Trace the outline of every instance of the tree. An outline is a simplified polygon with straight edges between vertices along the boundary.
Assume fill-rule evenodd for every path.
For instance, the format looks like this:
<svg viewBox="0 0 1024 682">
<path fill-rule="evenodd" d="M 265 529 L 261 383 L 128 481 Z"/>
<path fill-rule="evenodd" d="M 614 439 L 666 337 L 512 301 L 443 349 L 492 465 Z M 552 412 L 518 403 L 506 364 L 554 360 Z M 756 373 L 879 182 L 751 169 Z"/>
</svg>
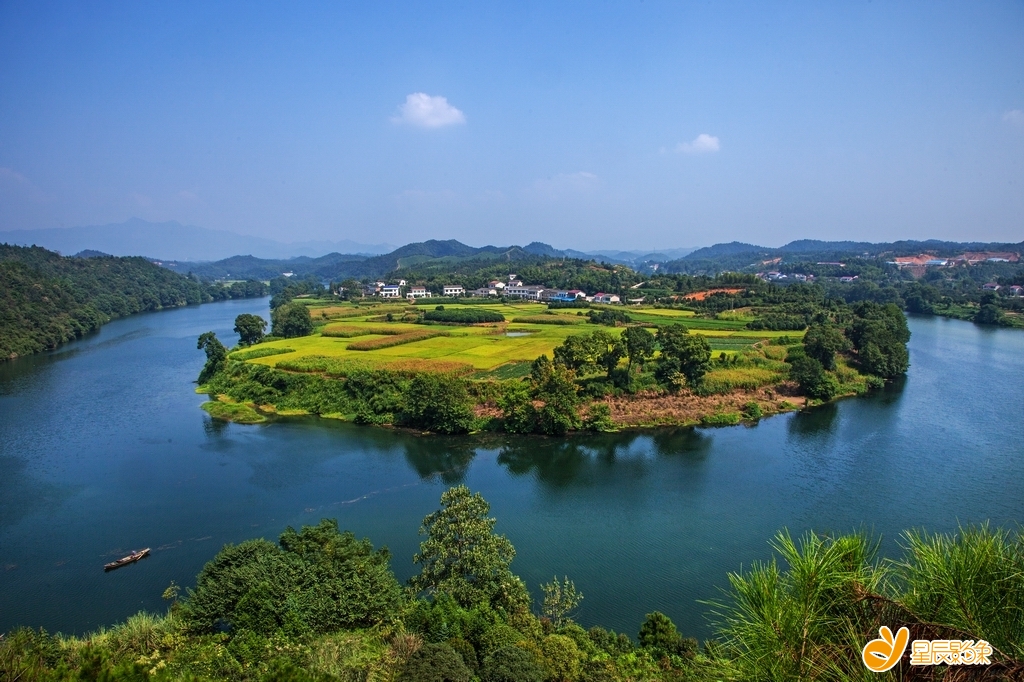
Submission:
<svg viewBox="0 0 1024 682">
<path fill-rule="evenodd" d="M 659 382 L 674 387 L 681 384 L 680 378 L 685 379 L 686 383 L 692 387 L 698 386 L 711 366 L 711 348 L 705 337 L 699 334 L 690 334 L 683 325 L 669 325 L 659 328 L 658 340 L 660 344 L 662 356 L 655 374 Z"/>
<path fill-rule="evenodd" d="M 579 429 L 582 423 L 577 410 L 580 401 L 577 392 L 574 372 L 559 364 L 552 363 L 545 354 L 533 362 L 531 373 L 531 384 L 534 397 L 544 403 L 538 414 L 538 431 L 550 435 L 562 435 L 568 431 Z"/>
<path fill-rule="evenodd" d="M 218 340 L 214 332 L 210 331 L 202 334 L 198 337 L 197 349 L 205 350 L 207 358 L 206 362 L 198 378 L 198 384 L 206 384 L 225 364 L 227 356 L 227 350 L 223 344 Z"/>
<path fill-rule="evenodd" d="M 624 350 L 628 359 L 627 374 L 631 374 L 631 369 L 634 364 L 642 366 L 645 361 L 653 356 L 655 349 L 655 338 L 647 329 L 637 326 L 630 326 L 624 331 L 621 338 Z"/>
<path fill-rule="evenodd" d="M 321 634 L 354 627 L 370 627 L 390 621 L 402 606 L 403 593 L 390 568 L 390 556 L 387 550 L 374 550 L 368 540 L 358 540 L 350 533 L 339 533 L 336 521 L 324 519 L 316 526 L 307 526 L 298 531 L 288 527 L 280 537 L 280 546 L 263 539 L 246 541 L 238 545 L 226 545 L 203 569 L 180 610 L 187 630 L 197 633 L 212 633 L 224 622 L 236 630 L 246 630 L 267 636 L 281 629 L 294 634 L 308 633 Z"/>
<path fill-rule="evenodd" d="M 579 605 L 583 598 L 583 594 L 577 591 L 573 582 L 566 577 L 560 580 L 555 576 L 552 582 L 540 585 L 544 594 L 541 615 L 550 619 L 556 628 L 561 626 L 571 615 Z"/>
<path fill-rule="evenodd" d="M 362 291 L 360 282 L 352 278 L 349 278 L 342 281 L 339 286 L 342 296 L 347 300 L 361 295 Z"/>
<path fill-rule="evenodd" d="M 550 634 L 541 641 L 541 650 L 543 654 L 546 671 L 546 679 L 552 682 L 576 682 L 580 677 L 582 670 L 581 661 L 582 655 L 575 641 L 569 636 L 562 634 Z"/>
<path fill-rule="evenodd" d="M 853 310 L 854 318 L 845 333 L 858 353 L 858 361 L 865 371 L 887 379 L 891 379 L 905 373 L 909 367 L 909 355 L 906 345 L 910 337 L 910 332 L 903 312 L 894 304 L 881 305 L 870 301 L 860 302 Z"/>
<path fill-rule="evenodd" d="M 313 331 L 313 324 L 307 306 L 300 303 L 286 303 L 273 310 L 271 314 L 273 335 L 285 338 L 290 338 L 310 335 Z"/>
<path fill-rule="evenodd" d="M 837 380 L 832 376 L 826 373 L 821 362 L 814 358 L 805 355 L 796 358 L 791 362 L 790 378 L 797 382 L 804 393 L 810 397 L 825 400 L 831 400 L 838 393 L 839 387 Z"/>
<path fill-rule="evenodd" d="M 397 678 L 399 682 L 468 682 L 471 678 L 471 673 L 460 655 L 448 644 L 441 644 L 425 643 L 414 653 L 408 659 Z"/>
<path fill-rule="evenodd" d="M 663 356 L 678 358 L 683 353 L 683 349 L 689 337 L 689 333 L 688 328 L 680 324 L 664 325 L 658 328 L 657 340 Z"/>
<path fill-rule="evenodd" d="M 234 330 L 239 336 L 239 344 L 242 346 L 249 346 L 260 343 L 263 339 L 265 331 L 267 327 L 267 323 L 261 316 L 250 314 L 242 314 L 236 317 Z"/>
<path fill-rule="evenodd" d="M 972 320 L 977 324 L 990 325 L 1000 325 L 1003 321 L 1003 313 L 997 306 L 991 303 L 987 303 L 982 305 Z"/>
<path fill-rule="evenodd" d="M 523 610 L 529 605 L 529 594 L 520 579 L 511 573 L 510 565 L 515 556 L 515 549 L 506 537 L 493 532 L 496 519 L 487 517 L 490 507 L 479 493 L 473 494 L 464 484 L 445 491 L 441 497 L 441 508 L 425 517 L 419 533 L 427 537 L 420 545 L 420 549 L 413 561 L 421 566 L 421 572 L 409 581 L 414 589 L 434 594 L 445 593 L 466 609 L 485 603 L 510 613 Z"/>
<path fill-rule="evenodd" d="M 503 422 L 503 429 L 508 433 L 531 433 L 536 429 L 537 412 L 533 404 L 528 387 L 520 381 L 505 384 L 501 397 L 497 400 L 497 406 L 502 410 Z"/>
<path fill-rule="evenodd" d="M 805 335 L 803 343 L 807 356 L 818 360 L 826 370 L 836 370 L 836 354 L 849 350 L 851 346 L 849 341 L 840 329 L 834 325 L 826 323 L 812 325 Z"/>
<path fill-rule="evenodd" d="M 696 649 L 696 640 L 683 638 L 670 618 L 663 613 L 655 611 L 647 614 L 638 634 L 638 639 L 641 646 L 662 655 L 692 655 Z"/>
<path fill-rule="evenodd" d="M 508 646 L 495 651 L 484 659 L 481 671 L 481 679 L 485 682 L 542 682 L 545 678 L 545 671 L 534 654 L 516 646 Z"/>
<path fill-rule="evenodd" d="M 456 375 L 421 372 L 415 375 L 411 382 L 407 394 L 405 419 L 410 425 L 439 433 L 452 434 L 469 432 L 472 427 L 474 415 L 464 381 Z"/>
</svg>

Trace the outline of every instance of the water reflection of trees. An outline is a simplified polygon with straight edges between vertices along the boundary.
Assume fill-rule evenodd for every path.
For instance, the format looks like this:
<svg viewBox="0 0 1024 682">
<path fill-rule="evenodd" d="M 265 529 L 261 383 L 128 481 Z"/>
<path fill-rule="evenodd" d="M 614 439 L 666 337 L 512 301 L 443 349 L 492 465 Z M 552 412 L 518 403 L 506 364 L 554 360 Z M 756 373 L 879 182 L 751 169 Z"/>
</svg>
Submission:
<svg viewBox="0 0 1024 682">
<path fill-rule="evenodd" d="M 405 450 L 405 458 L 420 477 L 424 479 L 438 478 L 446 484 L 455 485 L 464 481 L 465 475 L 481 444 L 474 438 L 456 437 L 426 436 L 424 437 L 410 437 L 403 443 Z"/>
<path fill-rule="evenodd" d="M 639 480 L 647 476 L 652 461 L 658 458 L 680 458 L 684 461 L 699 462 L 705 460 L 714 439 L 693 429 L 665 429 L 649 434 L 604 434 L 563 439 L 528 437 L 504 443 L 496 460 L 512 474 L 518 476 L 533 474 L 542 482 L 558 487 L 574 485 L 590 485 L 605 480 L 622 483 Z"/>
<path fill-rule="evenodd" d="M 803 437 L 831 434 L 834 430 L 839 410 L 838 405 L 834 403 L 828 403 L 814 408 L 800 411 L 793 415 L 788 424 L 788 430 L 790 434 Z"/>
</svg>

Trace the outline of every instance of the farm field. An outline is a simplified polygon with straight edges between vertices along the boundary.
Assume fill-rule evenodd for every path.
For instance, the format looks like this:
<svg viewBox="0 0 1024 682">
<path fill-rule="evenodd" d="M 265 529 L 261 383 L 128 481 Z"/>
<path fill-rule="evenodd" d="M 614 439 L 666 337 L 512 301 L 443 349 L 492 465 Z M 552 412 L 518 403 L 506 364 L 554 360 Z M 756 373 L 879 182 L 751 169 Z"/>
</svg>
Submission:
<svg viewBox="0 0 1024 682">
<path fill-rule="evenodd" d="M 515 304 L 451 304 L 450 309 L 469 310 L 475 308 L 501 314 L 506 322 L 473 325 L 413 324 L 414 313 L 432 308 L 402 304 L 310 306 L 311 316 L 318 328 L 312 336 L 268 341 L 253 349 L 238 352 L 236 356 L 253 363 L 301 371 L 343 371 L 347 367 L 387 367 L 411 370 L 460 370 L 482 378 L 493 372 L 495 378 L 518 374 L 516 369 L 544 354 L 548 355 L 569 336 L 601 329 L 618 336 L 624 328 L 590 325 L 579 309 L 548 309 L 545 304 L 523 302 Z M 707 337 L 715 354 L 734 354 L 762 340 L 785 335 L 799 339 L 800 333 L 756 331 L 745 329 L 746 319 L 698 319 L 691 311 L 648 308 L 616 308 L 624 311 L 636 322 L 661 325 L 677 322 Z"/>
</svg>

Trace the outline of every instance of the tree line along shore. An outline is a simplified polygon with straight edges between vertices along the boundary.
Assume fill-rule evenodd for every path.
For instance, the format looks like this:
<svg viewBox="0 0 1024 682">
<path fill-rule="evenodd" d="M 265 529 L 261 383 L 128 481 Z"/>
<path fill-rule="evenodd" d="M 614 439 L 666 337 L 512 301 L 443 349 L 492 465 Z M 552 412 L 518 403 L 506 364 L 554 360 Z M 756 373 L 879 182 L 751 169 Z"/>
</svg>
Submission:
<svg viewBox="0 0 1024 682">
<path fill-rule="evenodd" d="M 897 679 L 1019 680 L 1024 670 L 1024 637 L 1019 618 L 1024 606 L 1024 540 L 1016 533 L 981 525 L 946 534 L 908 532 L 902 537 L 903 557 L 879 558 L 877 539 L 864 534 L 824 536 L 810 533 L 795 538 L 783 530 L 771 541 L 772 559 L 725 576 L 728 587 L 718 599 L 693 605 L 707 614 L 714 635 L 702 643 L 681 633 L 668 616 L 652 608 L 633 636 L 575 622 L 585 596 L 567 576 L 529 587 L 512 571 L 515 549 L 507 538 L 496 533 L 486 500 L 461 485 L 443 492 L 438 509 L 423 519 L 417 573 L 403 586 L 392 573 L 389 552 L 340 529 L 334 519 L 283 532 L 276 543 L 261 538 L 226 546 L 201 570 L 194 588 L 183 591 L 173 582 L 162 594 L 170 606 L 164 614 L 138 613 L 123 623 L 82 636 L 51 635 L 42 630 L 18 628 L 0 639 L 0 679 L 23 682 L 115 682 L 235 680 L 245 682 L 614 682 L 706 680 L 831 681 Z M 984 642 L 989 664 L 969 666 L 911 666 L 909 648 L 890 672 L 880 675 L 867 669 L 860 657 L 865 644 L 877 637 L 881 624 L 895 631 L 906 626 L 912 639 Z"/>
<path fill-rule="evenodd" d="M 572 431 L 660 425 L 727 425 L 879 388 L 903 375 L 909 366 L 907 321 L 898 306 L 867 301 L 851 304 L 824 296 L 819 287 L 803 285 L 780 287 L 754 284 L 707 296 L 685 306 L 606 306 L 583 302 L 538 304 L 518 301 L 461 299 L 418 305 L 362 299 L 352 301 L 307 297 L 301 288 L 279 291 L 272 300 L 271 322 L 249 314 L 235 320 L 240 345 L 230 351 L 211 332 L 201 336 L 198 345 L 208 356 L 197 389 L 212 396 L 203 408 L 216 418 L 255 423 L 279 415 L 311 414 L 369 424 L 399 426 L 446 434 L 492 431 L 559 435 Z"/>
</svg>

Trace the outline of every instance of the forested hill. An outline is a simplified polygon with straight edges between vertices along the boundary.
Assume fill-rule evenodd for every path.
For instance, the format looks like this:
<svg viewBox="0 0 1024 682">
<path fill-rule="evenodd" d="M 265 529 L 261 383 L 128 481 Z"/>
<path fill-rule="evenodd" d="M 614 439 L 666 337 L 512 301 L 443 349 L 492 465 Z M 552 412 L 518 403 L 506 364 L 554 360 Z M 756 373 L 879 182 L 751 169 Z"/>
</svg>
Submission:
<svg viewBox="0 0 1024 682">
<path fill-rule="evenodd" d="M 805 239 L 791 242 L 778 248 L 773 248 L 738 242 L 723 243 L 695 250 L 681 258 L 664 263 L 661 269 L 670 273 L 703 274 L 713 275 L 728 271 L 755 272 L 770 261 L 779 258 L 787 262 L 804 261 L 836 261 L 852 258 L 875 259 L 917 255 L 925 252 L 942 257 L 951 257 L 966 252 L 1024 252 L 1024 243 L 953 242 L 937 240 L 905 240 L 888 243 L 879 243 L 844 241 L 826 241 Z"/>
<path fill-rule="evenodd" d="M 210 285 L 170 271 L 139 257 L 66 257 L 39 247 L 22 247 L 0 244 L 0 361 L 51 349 L 94 330 L 111 319 L 135 313 L 223 299 L 266 295 L 267 287 L 259 282 L 241 282 L 230 286 Z"/>
</svg>

